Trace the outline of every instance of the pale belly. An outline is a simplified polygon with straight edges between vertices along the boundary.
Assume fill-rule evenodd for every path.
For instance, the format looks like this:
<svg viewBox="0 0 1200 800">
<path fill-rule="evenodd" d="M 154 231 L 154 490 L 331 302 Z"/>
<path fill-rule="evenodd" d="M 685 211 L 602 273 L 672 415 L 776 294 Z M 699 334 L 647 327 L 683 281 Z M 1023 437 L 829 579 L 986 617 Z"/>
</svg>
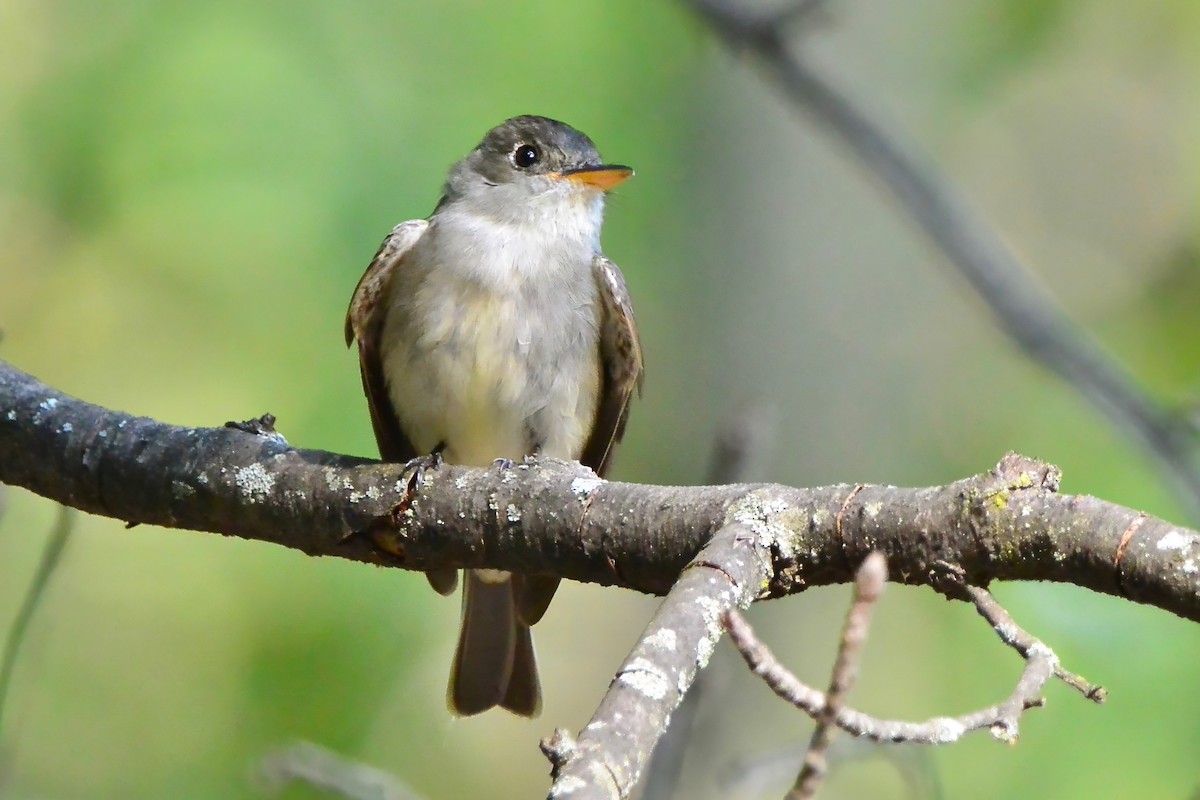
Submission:
<svg viewBox="0 0 1200 800">
<path fill-rule="evenodd" d="M 600 377 L 595 301 L 584 286 L 573 296 L 502 296 L 470 283 L 439 279 L 439 292 L 428 281 L 416 286 L 395 286 L 397 292 L 411 291 L 406 303 L 393 300 L 383 336 L 383 365 L 392 402 L 403 430 L 420 454 L 444 444 L 443 457 L 448 462 L 484 467 L 499 458 L 517 460 L 537 450 L 544 455 L 572 460 L 580 455 L 594 420 Z"/>
</svg>

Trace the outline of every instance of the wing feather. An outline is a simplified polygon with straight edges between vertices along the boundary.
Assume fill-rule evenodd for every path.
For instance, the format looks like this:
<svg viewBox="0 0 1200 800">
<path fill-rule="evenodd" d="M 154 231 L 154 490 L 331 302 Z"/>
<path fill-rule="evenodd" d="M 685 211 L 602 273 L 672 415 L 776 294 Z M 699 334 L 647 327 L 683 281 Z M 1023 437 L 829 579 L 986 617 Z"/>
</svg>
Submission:
<svg viewBox="0 0 1200 800">
<path fill-rule="evenodd" d="M 593 259 L 593 269 L 601 302 L 600 350 L 602 369 L 602 382 L 595 423 L 579 460 L 604 477 L 611 465 L 616 444 L 621 440 L 627 423 L 631 398 L 635 388 L 641 393 L 644 375 L 643 357 L 630 298 L 623 275 L 614 263 L 600 254 Z"/>
<path fill-rule="evenodd" d="M 385 239 L 357 285 L 347 312 L 344 331 L 347 347 L 357 339 L 359 350 L 360 370 L 373 428 L 381 457 L 387 462 L 404 463 L 420 455 L 399 426 L 398 417 L 391 403 L 383 370 L 379 342 L 385 315 L 383 303 L 395 270 L 403 267 L 403 258 L 429 226 L 427 220 L 412 220 L 397 225 Z M 426 576 L 435 590 L 445 596 L 456 589 L 458 572 L 452 568 L 426 571 Z"/>
<path fill-rule="evenodd" d="M 418 455 L 400 427 L 389 397 L 382 367 L 379 339 L 385 315 L 382 303 L 395 270 L 402 264 L 403 258 L 428 227 L 427 220 L 412 220 L 397 225 L 385 239 L 358 283 L 348 309 L 345 322 L 345 336 L 347 346 L 358 340 L 361 376 L 376 439 L 382 459 L 391 462 L 406 462 Z"/>
</svg>

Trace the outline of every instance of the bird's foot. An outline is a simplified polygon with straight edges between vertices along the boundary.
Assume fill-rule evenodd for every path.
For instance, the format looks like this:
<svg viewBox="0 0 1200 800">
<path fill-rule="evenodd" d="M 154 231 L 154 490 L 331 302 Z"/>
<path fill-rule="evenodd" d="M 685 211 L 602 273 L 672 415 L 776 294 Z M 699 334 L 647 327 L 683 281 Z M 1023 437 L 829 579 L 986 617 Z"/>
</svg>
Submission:
<svg viewBox="0 0 1200 800">
<path fill-rule="evenodd" d="M 426 471 L 438 469 L 443 464 L 442 451 L 440 446 L 428 454 L 411 459 L 404 464 L 402 474 L 407 477 L 408 489 L 409 494 L 420 490 L 424 483 Z"/>
<path fill-rule="evenodd" d="M 344 541 L 364 534 L 370 537 L 377 548 L 402 560 L 405 556 L 404 549 L 397 539 L 396 530 L 400 521 L 409 510 L 416 494 L 422 488 L 427 470 L 437 469 L 443 462 L 441 453 L 445 446 L 440 444 L 431 453 L 411 459 L 403 464 L 400 479 L 396 487 L 404 486 L 403 496 L 388 512 L 371 520 L 365 529 L 351 532 L 344 537 Z"/>
<path fill-rule="evenodd" d="M 493 460 L 493 466 L 501 473 L 511 470 L 514 466 L 514 460 L 502 457 Z M 540 447 L 529 453 L 524 455 L 521 462 L 523 467 L 529 467 L 535 465 L 540 455 Z"/>
<path fill-rule="evenodd" d="M 524 455 L 522 461 L 524 466 L 527 468 L 531 467 L 537 463 L 542 454 L 542 444 L 536 444 L 530 451 Z"/>
</svg>

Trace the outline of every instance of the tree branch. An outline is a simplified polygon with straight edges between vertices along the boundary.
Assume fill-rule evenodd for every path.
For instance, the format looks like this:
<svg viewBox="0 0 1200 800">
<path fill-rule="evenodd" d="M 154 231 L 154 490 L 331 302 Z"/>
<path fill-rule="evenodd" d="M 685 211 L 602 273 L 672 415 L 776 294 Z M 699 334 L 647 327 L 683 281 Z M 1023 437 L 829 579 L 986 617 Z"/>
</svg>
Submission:
<svg viewBox="0 0 1200 800">
<path fill-rule="evenodd" d="M 76 515 L 71 508 L 60 506 L 58 517 L 43 548 L 36 570 L 24 595 L 0 650 L 0 731 L 4 730 L 5 716 L 10 686 L 29 627 L 46 593 L 47 588 L 73 532 Z M 6 772 L 5 753 L 0 750 L 0 774 Z"/>
<path fill-rule="evenodd" d="M 688 0 L 689 4 L 727 46 L 736 52 L 750 51 L 766 76 L 796 108 L 810 113 L 832 133 L 897 200 L 899 208 L 911 218 L 965 278 L 991 310 L 1003 331 L 1024 351 L 1075 388 L 1123 431 L 1155 457 L 1195 519 L 1200 517 L 1200 463 L 1195 426 L 1164 407 L 1082 328 L 1074 323 L 1001 239 L 929 160 L 904 140 L 902 135 L 879 122 L 817 72 L 788 45 L 783 26 L 821 5 L 810 0 L 794 0 L 776 13 L 750 13 L 745 4 L 720 0 Z"/>
<path fill-rule="evenodd" d="M 775 597 L 853 580 L 853 567 L 875 549 L 885 552 L 893 579 L 913 585 L 932 585 L 940 562 L 957 565 L 968 584 L 985 586 L 994 579 L 1063 581 L 1161 608 L 1200 622 L 1200 533 L 1098 499 L 1057 494 L 1059 475 L 1054 467 L 1009 455 L 994 470 L 940 487 L 914 489 L 867 485 L 802 489 L 769 484 L 698 487 L 651 486 L 602 481 L 583 466 L 546 459 L 506 471 L 445 466 L 429 473 L 420 491 L 409 497 L 398 466 L 289 446 L 279 436 L 259 436 L 225 428 L 182 428 L 99 408 L 56 391 L 0 361 L 0 480 L 82 510 L 133 522 L 199 530 L 270 542 L 315 555 L 335 556 L 415 570 L 436 566 L 509 569 L 664 594 L 715 533 L 734 521 L 745 526 L 771 551 L 770 577 L 758 596 Z M 386 540 L 394 556 L 375 545 L 379 537 Z"/>
<path fill-rule="evenodd" d="M 693 733 L 695 717 L 706 693 L 705 688 L 713 673 L 701 671 L 695 678 L 689 690 L 671 716 L 670 724 L 654 749 L 640 782 L 640 800 L 671 800 L 676 797 L 685 759 Z M 714 450 L 708 471 L 708 482 L 718 484 L 744 482 L 750 470 L 749 465 L 763 450 L 771 424 L 770 418 L 760 406 L 747 406 L 728 417 L 718 430 Z"/>
<path fill-rule="evenodd" d="M 818 787 L 825 777 L 828 767 L 827 754 L 833 739 L 838 717 L 845 705 L 845 700 L 857 676 L 860 653 L 865 642 L 872 609 L 881 596 L 887 579 L 886 560 L 877 552 L 868 556 L 857 572 L 853 601 L 845 623 L 828 689 L 825 694 L 823 707 L 815 714 L 816 725 L 796 783 L 784 800 L 807 800 L 815 796 Z"/>
<path fill-rule="evenodd" d="M 303 783 L 349 800 L 424 800 L 424 798 L 390 774 L 374 767 L 349 760 L 335 752 L 313 742 L 299 741 L 271 750 L 260 762 L 257 769 L 263 790 L 277 797 L 292 783 Z"/>
<path fill-rule="evenodd" d="M 756 634 L 743 616 L 731 610 L 722 620 L 732 642 L 752 672 L 760 677 L 775 694 L 819 722 L 795 788 L 788 798 L 811 796 L 811 789 L 805 789 L 805 777 L 820 779 L 820 773 L 811 774 L 809 764 L 818 742 L 828 745 L 828 731 L 833 725 L 859 737 L 881 742 L 935 745 L 954 743 L 967 733 L 987 728 L 997 740 L 1011 744 L 1018 739 L 1020 714 L 1043 703 L 1040 692 L 1052 677 L 1056 677 L 1088 699 L 1098 704 L 1107 699 L 1105 690 L 1064 669 L 1053 650 L 1021 628 L 986 590 L 963 583 L 960 571 L 942 564 L 941 590 L 952 598 L 974 603 L 979 614 L 989 622 L 1003 643 L 1017 651 L 1027 663 L 1011 694 L 998 704 L 953 718 L 939 717 L 922 722 L 884 720 L 843 706 L 841 696 L 845 678 L 839 679 L 848 638 L 845 634 L 829 692 L 823 693 L 803 682 L 782 664 Z M 870 601 L 857 595 L 847 630 L 857 612 L 859 625 L 865 627 Z"/>
<path fill-rule="evenodd" d="M 575 800 L 628 797 L 659 738 L 665 733 L 670 716 L 689 688 L 698 670 L 706 666 L 722 632 L 720 619 L 729 610 L 748 607 L 768 577 L 771 558 L 766 543 L 745 524 L 734 522 L 722 528 L 684 570 L 616 675 L 615 680 L 577 742 L 555 748 L 543 747 L 553 764 L 554 783 L 549 797 Z"/>
<path fill-rule="evenodd" d="M 545 746 L 556 767 L 555 797 L 627 797 L 674 710 L 717 641 L 722 613 L 760 599 L 853 579 L 853 568 L 875 550 L 886 554 L 892 576 L 944 590 L 947 566 L 966 584 L 980 587 L 995 579 L 1059 580 L 1144 602 L 1200 622 L 1200 534 L 1095 498 L 1058 495 L 1058 469 L 1011 454 L 991 471 L 941 487 L 916 489 L 863 485 L 800 489 L 775 485 L 664 487 L 605 482 L 579 464 L 542 460 L 503 471 L 441 466 L 415 491 L 398 466 L 291 447 L 273 430 L 189 429 L 114 412 L 71 398 L 0 361 L 0 482 L 15 484 L 80 509 L 134 522 L 184 527 L 271 542 L 316 555 L 331 555 L 411 569 L 439 566 L 506 569 L 670 594 L 618 674 L 596 715 L 575 744 L 564 734 Z"/>
</svg>

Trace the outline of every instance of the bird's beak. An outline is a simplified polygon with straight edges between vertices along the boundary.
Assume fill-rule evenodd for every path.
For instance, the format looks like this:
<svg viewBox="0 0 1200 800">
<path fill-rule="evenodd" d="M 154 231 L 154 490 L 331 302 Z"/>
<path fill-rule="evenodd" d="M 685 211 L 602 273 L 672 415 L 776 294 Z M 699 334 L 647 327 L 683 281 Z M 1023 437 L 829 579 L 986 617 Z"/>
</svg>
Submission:
<svg viewBox="0 0 1200 800">
<path fill-rule="evenodd" d="M 595 166 L 586 166 L 568 170 L 558 173 L 561 177 L 576 183 L 592 187 L 606 192 L 611 190 L 634 175 L 634 169 L 619 165 L 597 165 Z"/>
</svg>

